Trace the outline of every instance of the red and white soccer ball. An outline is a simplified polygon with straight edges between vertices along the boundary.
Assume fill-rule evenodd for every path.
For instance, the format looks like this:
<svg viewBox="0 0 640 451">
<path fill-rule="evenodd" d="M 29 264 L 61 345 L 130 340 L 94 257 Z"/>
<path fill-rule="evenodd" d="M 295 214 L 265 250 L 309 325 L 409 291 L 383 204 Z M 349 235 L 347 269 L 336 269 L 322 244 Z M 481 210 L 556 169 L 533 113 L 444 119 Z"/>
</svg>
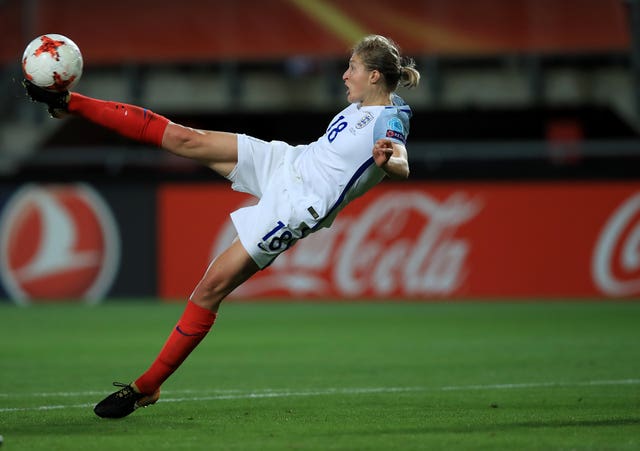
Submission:
<svg viewBox="0 0 640 451">
<path fill-rule="evenodd" d="M 77 84 L 82 74 L 83 68 L 83 59 L 79 47 L 68 37 L 58 34 L 45 34 L 31 41 L 25 49 L 22 60 L 22 67 L 25 78 L 40 87 L 55 91 L 65 91 Z"/>
</svg>

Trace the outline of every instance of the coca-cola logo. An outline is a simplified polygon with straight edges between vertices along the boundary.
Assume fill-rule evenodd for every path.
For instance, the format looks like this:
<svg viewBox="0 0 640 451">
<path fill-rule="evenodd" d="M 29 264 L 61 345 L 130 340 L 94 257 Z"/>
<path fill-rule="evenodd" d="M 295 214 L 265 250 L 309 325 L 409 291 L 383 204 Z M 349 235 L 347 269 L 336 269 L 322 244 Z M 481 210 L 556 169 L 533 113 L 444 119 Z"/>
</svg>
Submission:
<svg viewBox="0 0 640 451">
<path fill-rule="evenodd" d="M 592 262 L 592 273 L 596 286 L 604 293 L 610 296 L 628 296 L 640 294 L 640 192 L 625 200 L 613 213 L 606 223 L 599 237 L 594 250 Z"/>
<path fill-rule="evenodd" d="M 306 238 L 278 257 L 267 271 L 262 272 L 242 285 L 233 295 L 243 297 L 264 295 L 282 290 L 294 296 L 321 296 L 333 293 L 346 297 L 402 295 L 411 297 L 428 296 L 448 296 L 462 285 L 468 270 L 466 264 L 471 248 L 469 241 L 456 235 L 458 229 L 478 214 L 482 207 L 481 203 L 461 192 L 453 193 L 442 202 L 421 191 L 390 191 L 376 198 L 359 215 L 350 214 L 348 209 L 337 218 L 330 229 L 322 229 Z M 230 222 L 225 225 L 213 246 L 212 257 L 219 254 L 233 239 L 235 232 Z"/>
<path fill-rule="evenodd" d="M 98 193 L 85 184 L 68 185 L 27 185 L 15 192 L 6 205 L 0 218 L 0 277 L 9 296 L 18 303 L 28 303 L 35 300 L 78 299 L 94 302 L 101 300 L 111 286 L 119 264 L 120 244 L 118 230 L 109 208 Z"/>
</svg>

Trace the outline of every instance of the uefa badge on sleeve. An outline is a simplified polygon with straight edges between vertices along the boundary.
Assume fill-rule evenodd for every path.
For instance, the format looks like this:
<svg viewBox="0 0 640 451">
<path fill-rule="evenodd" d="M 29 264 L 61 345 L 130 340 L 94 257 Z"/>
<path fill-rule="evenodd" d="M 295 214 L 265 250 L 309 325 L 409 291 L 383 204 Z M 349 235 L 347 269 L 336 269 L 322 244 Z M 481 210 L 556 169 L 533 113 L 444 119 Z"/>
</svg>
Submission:
<svg viewBox="0 0 640 451">
<path fill-rule="evenodd" d="M 387 126 L 386 137 L 389 138 L 396 139 L 402 142 L 402 143 L 406 143 L 406 138 L 403 125 L 400 119 L 394 117 L 388 121 Z"/>
</svg>

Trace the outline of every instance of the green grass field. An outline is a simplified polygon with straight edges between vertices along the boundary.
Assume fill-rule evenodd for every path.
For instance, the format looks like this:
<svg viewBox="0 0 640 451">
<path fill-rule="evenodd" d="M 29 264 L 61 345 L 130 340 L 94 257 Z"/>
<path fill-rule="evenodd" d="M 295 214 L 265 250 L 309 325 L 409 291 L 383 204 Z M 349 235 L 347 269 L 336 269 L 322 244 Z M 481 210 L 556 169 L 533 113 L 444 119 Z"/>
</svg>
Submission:
<svg viewBox="0 0 640 451">
<path fill-rule="evenodd" d="M 4 438 L 3 450 L 332 450 L 407 450 L 418 449 L 595 450 L 640 449 L 640 303 L 375 303 L 371 304 L 241 303 L 225 305 L 212 332 L 172 378 L 165 383 L 161 402 L 121 420 L 103 420 L 93 416 L 92 405 L 112 390 L 111 381 L 131 381 L 150 364 L 180 314 L 182 306 L 133 302 L 111 302 L 97 307 L 65 305 L 22 308 L 0 305 L 0 433 Z"/>
</svg>

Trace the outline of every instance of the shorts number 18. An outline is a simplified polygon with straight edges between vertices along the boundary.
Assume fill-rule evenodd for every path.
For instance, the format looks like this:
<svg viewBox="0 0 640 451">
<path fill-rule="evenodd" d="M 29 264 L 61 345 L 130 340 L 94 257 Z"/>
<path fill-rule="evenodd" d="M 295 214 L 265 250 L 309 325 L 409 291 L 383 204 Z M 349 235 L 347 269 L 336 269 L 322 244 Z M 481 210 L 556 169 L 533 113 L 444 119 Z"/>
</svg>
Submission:
<svg viewBox="0 0 640 451">
<path fill-rule="evenodd" d="M 277 226 L 264 236 L 263 235 L 262 242 L 257 245 L 266 251 L 268 249 L 272 251 L 286 250 L 291 244 L 293 236 L 291 230 L 285 229 L 285 225 L 282 221 L 278 221 Z M 278 232 L 283 229 L 285 230 L 278 234 Z"/>
</svg>

